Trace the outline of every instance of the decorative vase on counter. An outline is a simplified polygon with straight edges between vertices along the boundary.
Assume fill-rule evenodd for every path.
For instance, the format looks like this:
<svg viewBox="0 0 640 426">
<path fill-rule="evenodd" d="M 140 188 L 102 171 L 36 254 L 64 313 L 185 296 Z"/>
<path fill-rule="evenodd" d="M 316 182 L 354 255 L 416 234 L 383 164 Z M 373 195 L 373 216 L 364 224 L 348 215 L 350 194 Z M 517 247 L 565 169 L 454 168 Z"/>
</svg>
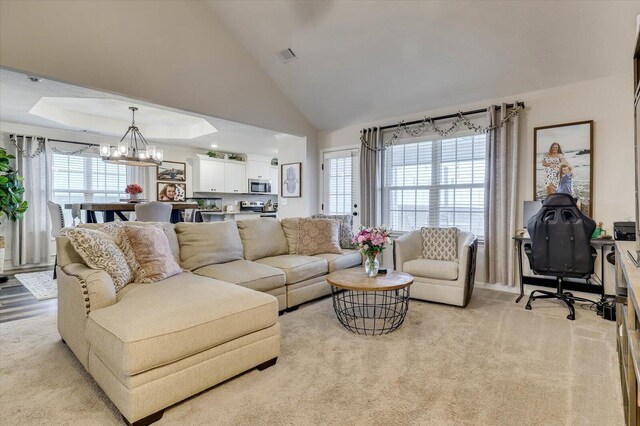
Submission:
<svg viewBox="0 0 640 426">
<path fill-rule="evenodd" d="M 368 255 L 365 260 L 364 267 L 365 267 L 365 271 L 368 277 L 375 277 L 378 275 L 379 267 L 379 262 L 377 258 L 377 254 L 375 255 Z"/>
<path fill-rule="evenodd" d="M 129 197 L 130 201 L 137 201 L 139 198 L 139 194 L 135 193 L 137 194 L 129 194 Z"/>
</svg>

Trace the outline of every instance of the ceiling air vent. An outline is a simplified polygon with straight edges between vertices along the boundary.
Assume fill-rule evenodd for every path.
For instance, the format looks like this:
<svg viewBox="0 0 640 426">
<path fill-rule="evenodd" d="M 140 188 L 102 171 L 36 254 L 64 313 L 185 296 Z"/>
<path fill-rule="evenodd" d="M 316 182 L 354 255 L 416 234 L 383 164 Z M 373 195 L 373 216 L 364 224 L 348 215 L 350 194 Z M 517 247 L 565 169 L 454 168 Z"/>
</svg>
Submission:
<svg viewBox="0 0 640 426">
<path fill-rule="evenodd" d="M 289 49 L 282 50 L 280 53 L 282 59 L 284 63 L 290 62 L 291 61 L 297 58 L 297 57 L 291 48 L 287 48 Z"/>
</svg>

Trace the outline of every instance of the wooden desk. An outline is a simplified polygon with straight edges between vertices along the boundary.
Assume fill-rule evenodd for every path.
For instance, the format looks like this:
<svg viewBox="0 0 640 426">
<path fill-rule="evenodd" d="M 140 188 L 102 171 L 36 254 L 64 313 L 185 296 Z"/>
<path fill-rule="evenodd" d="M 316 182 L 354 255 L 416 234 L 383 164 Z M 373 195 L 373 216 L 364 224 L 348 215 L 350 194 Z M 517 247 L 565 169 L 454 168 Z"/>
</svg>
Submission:
<svg viewBox="0 0 640 426">
<path fill-rule="evenodd" d="M 86 223 L 98 223 L 95 212 L 104 212 L 104 222 L 114 222 L 116 214 L 122 221 L 126 221 L 129 219 L 122 213 L 135 211 L 135 203 L 116 202 L 114 203 L 80 203 L 80 209 L 86 211 Z M 185 210 L 198 208 L 197 203 L 179 202 L 172 203 L 171 223 L 178 223 L 181 217 L 180 212 Z M 72 204 L 65 204 L 65 209 L 72 209 Z"/>
<path fill-rule="evenodd" d="M 563 289 L 605 295 L 604 274 L 604 270 L 606 258 L 606 248 L 613 249 L 615 241 L 611 239 L 591 239 L 591 244 L 595 249 L 599 251 L 600 259 L 600 278 L 603 285 L 595 285 L 578 282 L 567 279 L 563 284 Z M 520 289 L 520 293 L 515 302 L 518 303 L 524 296 L 524 286 L 525 284 L 556 288 L 557 284 L 556 279 L 546 278 L 539 276 L 527 276 L 523 275 L 523 258 L 524 252 L 523 247 L 524 243 L 531 241 L 529 237 L 517 236 L 513 238 L 516 243 L 518 258 L 518 273 Z"/>
</svg>

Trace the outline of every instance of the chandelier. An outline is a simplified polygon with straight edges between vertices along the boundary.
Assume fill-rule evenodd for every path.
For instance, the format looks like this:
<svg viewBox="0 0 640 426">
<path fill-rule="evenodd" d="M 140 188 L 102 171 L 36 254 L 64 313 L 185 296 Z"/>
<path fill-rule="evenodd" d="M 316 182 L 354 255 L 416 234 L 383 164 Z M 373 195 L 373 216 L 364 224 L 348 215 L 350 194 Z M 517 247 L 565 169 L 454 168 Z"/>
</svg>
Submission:
<svg viewBox="0 0 640 426">
<path fill-rule="evenodd" d="M 117 146 L 112 146 L 108 143 L 100 144 L 100 154 L 104 162 L 133 166 L 156 166 L 162 164 L 163 155 L 163 151 L 148 143 L 135 124 L 135 112 L 139 109 L 132 106 L 128 108 L 132 111 L 132 123 L 125 134 L 120 140 Z"/>
</svg>

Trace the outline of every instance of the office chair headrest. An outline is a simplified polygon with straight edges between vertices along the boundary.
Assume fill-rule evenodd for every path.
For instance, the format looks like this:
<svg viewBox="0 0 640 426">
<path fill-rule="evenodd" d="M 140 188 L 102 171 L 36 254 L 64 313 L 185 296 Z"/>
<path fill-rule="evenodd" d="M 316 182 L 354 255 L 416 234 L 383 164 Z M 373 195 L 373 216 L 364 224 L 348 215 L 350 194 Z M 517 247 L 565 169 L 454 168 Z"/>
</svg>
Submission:
<svg viewBox="0 0 640 426">
<path fill-rule="evenodd" d="M 550 195 L 545 199 L 543 203 L 543 207 L 555 207 L 568 206 L 577 207 L 576 201 L 574 199 L 570 194 L 562 193 L 555 193 Z"/>
</svg>

